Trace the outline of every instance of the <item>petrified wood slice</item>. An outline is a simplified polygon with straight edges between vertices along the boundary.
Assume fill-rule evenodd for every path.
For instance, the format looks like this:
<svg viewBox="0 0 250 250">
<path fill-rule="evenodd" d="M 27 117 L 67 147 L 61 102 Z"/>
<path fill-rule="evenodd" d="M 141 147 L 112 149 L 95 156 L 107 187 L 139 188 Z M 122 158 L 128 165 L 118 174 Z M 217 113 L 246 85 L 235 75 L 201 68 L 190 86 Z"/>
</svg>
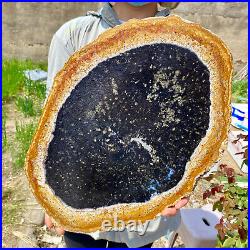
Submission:
<svg viewBox="0 0 250 250">
<path fill-rule="evenodd" d="M 31 187 L 37 199 L 58 224 L 70 231 L 79 232 L 90 232 L 100 229 L 102 221 L 106 219 L 113 221 L 114 215 L 125 222 L 132 219 L 144 221 L 155 217 L 163 208 L 174 204 L 183 197 L 191 193 L 197 178 L 203 174 L 219 156 L 221 146 L 226 139 L 230 121 L 230 88 L 232 72 L 232 61 L 230 53 L 222 41 L 216 36 L 198 25 L 184 21 L 174 15 L 166 18 L 151 18 L 143 20 L 133 20 L 105 32 L 95 41 L 73 55 L 56 77 L 53 88 L 45 107 L 35 136 L 27 156 L 26 168 Z"/>
</svg>

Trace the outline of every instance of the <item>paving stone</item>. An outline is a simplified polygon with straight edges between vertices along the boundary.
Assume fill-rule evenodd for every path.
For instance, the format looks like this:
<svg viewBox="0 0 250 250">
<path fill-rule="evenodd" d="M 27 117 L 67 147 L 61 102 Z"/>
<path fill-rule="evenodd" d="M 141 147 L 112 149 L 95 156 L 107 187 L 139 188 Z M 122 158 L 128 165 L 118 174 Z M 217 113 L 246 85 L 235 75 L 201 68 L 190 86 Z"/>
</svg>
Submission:
<svg viewBox="0 0 250 250">
<path fill-rule="evenodd" d="M 24 215 L 24 220 L 26 224 L 43 225 L 44 223 L 44 212 L 40 207 L 36 207 L 36 208 L 28 210 L 27 211 Z"/>
<path fill-rule="evenodd" d="M 13 232 L 13 233 L 18 239 L 17 244 L 17 248 L 33 248 L 38 247 L 37 244 L 36 238 L 34 234 L 34 227 L 25 225 L 17 229 L 19 230 Z"/>
</svg>

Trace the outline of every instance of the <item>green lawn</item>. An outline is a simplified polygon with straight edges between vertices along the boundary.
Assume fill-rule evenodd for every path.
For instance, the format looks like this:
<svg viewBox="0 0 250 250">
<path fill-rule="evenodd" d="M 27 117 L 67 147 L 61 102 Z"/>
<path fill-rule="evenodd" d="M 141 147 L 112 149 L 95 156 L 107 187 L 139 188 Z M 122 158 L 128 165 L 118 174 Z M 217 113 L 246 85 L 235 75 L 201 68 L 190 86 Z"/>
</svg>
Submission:
<svg viewBox="0 0 250 250">
<path fill-rule="evenodd" d="M 24 61 L 13 59 L 3 59 L 2 68 L 2 98 L 5 102 L 11 98 L 15 97 L 21 91 L 22 91 L 25 84 L 26 79 L 23 72 L 25 70 L 32 69 L 36 69 L 38 68 L 47 71 L 47 64 L 45 63 L 35 63 L 30 60 L 22 60 Z"/>
<path fill-rule="evenodd" d="M 32 81 L 26 78 L 24 74 L 24 70 L 35 69 L 39 69 L 47 71 L 47 63 L 38 63 L 28 60 L 4 59 L 2 68 L 2 129 L 3 151 L 9 150 L 13 161 L 14 172 L 23 167 L 26 154 L 32 139 L 38 119 L 41 114 L 42 107 L 46 96 L 46 83 L 39 81 Z M 22 120 L 11 121 L 15 123 L 16 130 L 15 134 L 11 139 L 11 143 L 6 130 L 6 120 L 8 120 L 8 112 L 6 112 L 5 104 L 11 104 L 12 108 L 16 108 L 21 114 Z"/>
</svg>

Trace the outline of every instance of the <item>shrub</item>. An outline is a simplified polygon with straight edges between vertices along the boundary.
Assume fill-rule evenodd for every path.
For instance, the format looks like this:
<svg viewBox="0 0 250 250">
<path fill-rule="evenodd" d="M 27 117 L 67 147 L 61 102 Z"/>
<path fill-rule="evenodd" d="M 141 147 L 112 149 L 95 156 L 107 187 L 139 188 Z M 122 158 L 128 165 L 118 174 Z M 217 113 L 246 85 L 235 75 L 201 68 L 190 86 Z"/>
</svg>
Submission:
<svg viewBox="0 0 250 250">
<path fill-rule="evenodd" d="M 211 177 L 215 181 L 210 189 L 204 192 L 203 197 L 205 199 L 212 197 L 216 198 L 216 200 L 213 204 L 213 210 L 218 210 L 222 212 L 223 216 L 220 221 L 216 226 L 218 232 L 217 241 L 217 247 L 221 247 L 225 248 L 230 247 L 247 247 L 248 245 L 248 189 L 240 187 L 236 182 L 236 178 L 234 170 L 226 165 L 220 165 L 219 169 L 217 173 Z M 222 184 L 221 177 L 226 177 L 227 181 L 225 184 Z"/>
</svg>

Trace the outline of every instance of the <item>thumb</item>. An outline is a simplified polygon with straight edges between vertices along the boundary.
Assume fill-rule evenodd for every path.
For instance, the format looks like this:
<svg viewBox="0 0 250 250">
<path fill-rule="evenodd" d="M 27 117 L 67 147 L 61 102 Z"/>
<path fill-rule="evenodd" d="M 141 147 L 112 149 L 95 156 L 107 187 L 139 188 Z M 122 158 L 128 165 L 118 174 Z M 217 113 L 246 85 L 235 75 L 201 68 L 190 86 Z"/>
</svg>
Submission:
<svg viewBox="0 0 250 250">
<path fill-rule="evenodd" d="M 55 230 L 58 235 L 61 236 L 64 234 L 65 230 L 62 228 L 60 228 L 56 227 Z"/>
</svg>

